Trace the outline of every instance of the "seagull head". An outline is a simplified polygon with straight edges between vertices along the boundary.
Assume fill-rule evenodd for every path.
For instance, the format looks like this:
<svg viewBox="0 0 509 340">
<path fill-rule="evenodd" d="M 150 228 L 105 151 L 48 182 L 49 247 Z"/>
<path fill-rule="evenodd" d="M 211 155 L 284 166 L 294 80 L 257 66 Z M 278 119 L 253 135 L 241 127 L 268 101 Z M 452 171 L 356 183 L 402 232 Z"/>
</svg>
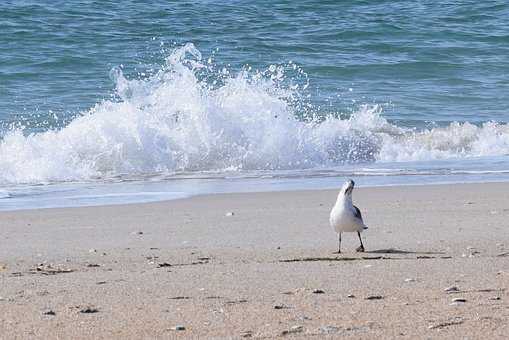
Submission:
<svg viewBox="0 0 509 340">
<path fill-rule="evenodd" d="M 341 192 L 345 196 L 350 196 L 351 198 L 352 193 L 355 183 L 354 181 L 350 179 L 344 183 L 342 187 Z"/>
</svg>

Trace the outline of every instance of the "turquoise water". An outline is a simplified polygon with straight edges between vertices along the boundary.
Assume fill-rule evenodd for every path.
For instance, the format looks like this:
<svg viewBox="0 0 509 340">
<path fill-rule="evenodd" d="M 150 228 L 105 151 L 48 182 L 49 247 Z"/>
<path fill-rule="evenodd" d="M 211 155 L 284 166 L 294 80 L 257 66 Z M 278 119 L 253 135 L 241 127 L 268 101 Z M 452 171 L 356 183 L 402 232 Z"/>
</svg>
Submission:
<svg viewBox="0 0 509 340">
<path fill-rule="evenodd" d="M 124 64 L 127 76 L 138 77 L 142 70 L 158 67 L 172 45 L 193 42 L 204 55 L 215 55 L 215 61 L 237 70 L 248 64 L 260 69 L 292 60 L 301 65 L 310 78 L 313 101 L 321 105 L 323 112 L 352 112 L 357 104 L 368 103 L 389 104 L 384 114 L 389 118 L 408 123 L 427 121 L 507 121 L 507 92 L 509 87 L 509 4 L 505 1 L 457 1 L 446 3 L 439 1 L 346 1 L 339 4 L 333 1 L 286 1 L 275 3 L 271 1 L 231 1 L 166 4 L 162 2 L 104 4 L 96 1 L 8 1 L 1 4 L 0 65 L 0 118 L 2 122 L 15 121 L 35 115 L 51 120 L 50 111 L 64 117 L 78 114 L 110 95 L 113 85 L 107 74 L 112 67 Z"/>
<path fill-rule="evenodd" d="M 369 183 L 388 183 L 388 176 L 403 176 L 402 181 L 413 181 L 418 175 L 456 176 L 497 179 L 497 174 L 509 173 L 509 101 L 509 4 L 505 1 L 370 1 L 214 1 L 166 3 L 161 1 L 112 3 L 95 1 L 3 1 L 0 6 L 0 189 L 15 193 L 19 187 L 65 183 L 106 183 L 117 181 L 169 180 L 182 177 L 222 177 L 288 178 L 305 171 L 305 178 L 353 176 L 370 177 Z"/>
</svg>

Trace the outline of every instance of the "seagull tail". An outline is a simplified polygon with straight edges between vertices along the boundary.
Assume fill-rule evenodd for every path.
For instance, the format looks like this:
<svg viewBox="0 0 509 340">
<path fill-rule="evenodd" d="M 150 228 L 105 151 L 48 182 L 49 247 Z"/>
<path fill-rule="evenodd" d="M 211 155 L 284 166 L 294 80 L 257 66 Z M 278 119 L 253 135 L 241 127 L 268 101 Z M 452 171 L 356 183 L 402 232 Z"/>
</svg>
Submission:
<svg viewBox="0 0 509 340">
<path fill-rule="evenodd" d="M 368 229 L 368 228 L 365 224 L 363 227 L 364 230 Z"/>
</svg>

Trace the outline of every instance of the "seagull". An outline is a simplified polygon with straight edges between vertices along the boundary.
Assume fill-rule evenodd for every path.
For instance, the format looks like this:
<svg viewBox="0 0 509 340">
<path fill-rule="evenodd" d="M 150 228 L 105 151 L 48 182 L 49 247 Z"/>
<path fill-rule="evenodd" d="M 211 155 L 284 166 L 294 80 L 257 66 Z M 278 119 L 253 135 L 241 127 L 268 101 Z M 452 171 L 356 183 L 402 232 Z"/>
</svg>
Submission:
<svg viewBox="0 0 509 340">
<path fill-rule="evenodd" d="M 330 224 L 338 234 L 338 249 L 337 254 L 341 253 L 341 232 L 357 232 L 360 242 L 360 246 L 355 250 L 358 252 L 365 252 L 360 233 L 364 230 L 369 228 L 364 224 L 360 210 L 352 203 L 352 192 L 355 184 L 354 180 L 350 180 L 345 182 L 339 193 L 335 204 L 330 213 Z"/>
</svg>

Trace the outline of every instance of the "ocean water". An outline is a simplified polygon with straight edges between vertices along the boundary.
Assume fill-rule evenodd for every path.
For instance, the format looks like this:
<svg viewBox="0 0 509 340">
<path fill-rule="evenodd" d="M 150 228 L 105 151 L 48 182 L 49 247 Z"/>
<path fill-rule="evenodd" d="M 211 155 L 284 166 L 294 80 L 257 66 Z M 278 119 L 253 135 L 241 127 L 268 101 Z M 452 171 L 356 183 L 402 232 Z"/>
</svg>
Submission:
<svg viewBox="0 0 509 340">
<path fill-rule="evenodd" d="M 108 3 L 72 0 L 68 1 L 2 1 L 0 5 L 0 209 L 137 202 L 182 197 L 200 193 L 337 187 L 346 177 L 354 177 L 360 185 L 373 185 L 495 181 L 509 178 L 509 5 L 506 1 L 276 1 L 208 1 L 167 3 L 162 1 Z"/>
</svg>

